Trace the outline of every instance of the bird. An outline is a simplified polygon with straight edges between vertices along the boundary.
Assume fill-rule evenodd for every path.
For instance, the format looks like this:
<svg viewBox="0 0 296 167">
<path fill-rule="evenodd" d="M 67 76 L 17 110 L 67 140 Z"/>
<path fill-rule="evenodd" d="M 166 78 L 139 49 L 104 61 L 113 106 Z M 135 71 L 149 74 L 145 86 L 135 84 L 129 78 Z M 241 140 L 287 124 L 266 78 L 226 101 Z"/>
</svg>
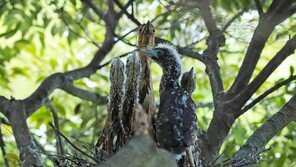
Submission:
<svg viewBox="0 0 296 167">
<path fill-rule="evenodd" d="M 109 79 L 111 84 L 110 88 L 109 99 L 107 107 L 107 117 L 103 131 L 96 145 L 98 147 L 108 155 L 105 156 L 110 156 L 115 153 L 116 149 L 116 146 L 114 146 L 113 140 L 117 138 L 117 131 L 119 128 L 118 126 L 120 121 L 119 119 L 119 115 L 121 108 L 123 99 L 124 91 L 124 87 L 125 73 L 124 75 L 125 68 L 124 63 L 119 59 L 121 58 L 117 57 L 112 60 L 111 64 L 110 75 Z M 101 153 L 100 151 L 95 154 L 99 155 Z M 112 127 L 114 125 L 118 127 Z M 101 157 L 103 156 L 98 156 Z"/>
<path fill-rule="evenodd" d="M 136 104 L 138 103 L 139 89 L 139 83 L 141 71 L 141 64 L 140 59 L 136 52 L 133 52 L 128 56 L 126 64 L 126 68 L 125 75 L 126 73 L 125 90 L 124 97 L 122 107 L 122 115 L 121 113 L 123 127 L 125 132 L 130 136 L 131 136 L 133 132 L 132 133 L 133 128 L 135 113 Z"/>
<path fill-rule="evenodd" d="M 155 116 L 157 112 L 155 101 L 153 94 L 153 87 L 151 81 L 151 68 L 150 70 L 151 59 L 144 54 L 143 53 L 139 53 L 139 54 L 141 61 L 142 72 L 141 73 L 139 87 L 139 102 L 143 107 L 144 111 L 148 114 L 149 120 L 149 131 L 150 135 L 154 137 L 155 132 L 154 131 L 153 124 Z M 149 20 L 146 24 L 141 24 L 138 29 L 138 49 L 143 48 L 150 49 L 154 47 L 155 45 L 155 30 L 153 26 Z"/>
<path fill-rule="evenodd" d="M 195 76 L 193 66 L 191 69 L 183 74 L 181 78 L 180 85 L 181 83 L 181 88 L 185 91 L 186 91 L 192 96 L 193 91 L 196 89 L 195 78 L 196 80 Z"/>
<path fill-rule="evenodd" d="M 179 58 L 180 57 L 178 53 L 174 47 L 168 44 L 160 44 L 152 49 L 139 49 L 139 51 L 144 53 L 155 61 L 161 67 L 163 72 L 160 83 L 160 103 L 156 121 L 156 139 L 158 146 L 167 150 L 177 155 L 185 154 L 186 149 L 194 145 L 197 137 L 196 130 L 197 132 L 197 117 L 195 113 L 195 104 L 188 92 L 182 89 L 179 83 L 179 78 L 181 74 L 181 64 Z"/>
</svg>

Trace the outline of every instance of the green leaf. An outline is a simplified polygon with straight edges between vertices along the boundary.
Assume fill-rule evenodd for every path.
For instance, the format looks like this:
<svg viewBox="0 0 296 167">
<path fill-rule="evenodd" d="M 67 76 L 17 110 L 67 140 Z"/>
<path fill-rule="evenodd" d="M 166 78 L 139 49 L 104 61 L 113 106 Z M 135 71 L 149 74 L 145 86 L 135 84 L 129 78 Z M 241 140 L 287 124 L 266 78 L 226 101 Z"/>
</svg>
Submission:
<svg viewBox="0 0 296 167">
<path fill-rule="evenodd" d="M 162 7 L 161 6 L 157 6 L 156 11 L 156 15 L 160 15 L 162 12 Z"/>
<path fill-rule="evenodd" d="M 290 69 L 290 74 L 291 76 L 294 75 L 294 67 L 292 66 L 291 65 L 289 71 Z"/>
<path fill-rule="evenodd" d="M 18 155 L 17 155 L 13 153 L 8 153 L 3 157 L 8 160 L 10 166 L 13 167 L 18 167 L 20 165 L 20 161 Z"/>
<path fill-rule="evenodd" d="M 16 33 L 19 29 L 20 24 L 19 24 L 15 27 L 16 28 L 12 30 L 4 33 L 2 34 L 0 34 L 0 38 L 3 37 L 5 37 L 7 39 L 11 37 L 16 34 Z"/>
<path fill-rule="evenodd" d="M 12 76 L 17 75 L 21 75 L 25 76 L 29 78 L 30 76 L 26 71 L 26 69 L 18 67 L 13 67 L 12 70 L 12 75 L 11 73 Z"/>
</svg>

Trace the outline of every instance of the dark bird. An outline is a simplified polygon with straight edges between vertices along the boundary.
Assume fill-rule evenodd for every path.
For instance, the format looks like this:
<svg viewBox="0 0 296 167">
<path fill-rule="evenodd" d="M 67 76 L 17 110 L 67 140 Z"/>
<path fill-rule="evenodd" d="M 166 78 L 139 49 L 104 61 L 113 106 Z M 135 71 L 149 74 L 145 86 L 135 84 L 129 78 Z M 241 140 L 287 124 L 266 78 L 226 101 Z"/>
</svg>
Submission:
<svg viewBox="0 0 296 167">
<path fill-rule="evenodd" d="M 193 67 L 190 69 L 191 70 L 186 72 L 182 75 L 181 80 L 181 86 L 183 90 L 188 92 L 191 96 L 196 87 L 195 80 L 196 79 L 195 76 L 194 72 Z"/>
<path fill-rule="evenodd" d="M 173 47 L 169 45 L 165 44 L 161 44 L 154 48 L 150 50 L 144 49 L 140 49 L 140 52 L 144 52 L 161 66 L 163 70 L 163 74 L 161 78 L 160 87 L 160 104 L 156 122 L 156 140 L 159 146 L 160 147 L 177 154 L 183 154 L 187 148 L 194 145 L 196 138 L 197 123 L 197 118 L 195 114 L 195 106 L 194 102 L 191 98 L 190 94 L 182 89 L 179 84 L 179 78 L 181 74 L 181 65 L 179 59 L 179 55 Z"/>
</svg>

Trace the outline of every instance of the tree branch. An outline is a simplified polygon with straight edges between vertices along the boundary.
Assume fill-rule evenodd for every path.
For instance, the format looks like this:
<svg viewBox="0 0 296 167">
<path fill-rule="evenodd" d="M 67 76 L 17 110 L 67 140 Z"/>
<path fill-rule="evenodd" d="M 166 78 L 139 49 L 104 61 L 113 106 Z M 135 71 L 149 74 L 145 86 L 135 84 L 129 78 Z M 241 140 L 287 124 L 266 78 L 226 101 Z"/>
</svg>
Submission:
<svg viewBox="0 0 296 167">
<path fill-rule="evenodd" d="M 55 132 L 56 144 L 58 155 L 64 155 L 64 149 L 63 147 L 61 138 L 57 131 L 59 131 L 60 131 L 59 120 L 57 109 L 55 107 L 48 98 L 47 100 L 46 98 L 46 105 L 49 109 L 52 115 L 54 123 L 55 128 L 56 126 L 57 132 L 55 129 Z"/>
<path fill-rule="evenodd" d="M 231 24 L 245 12 L 250 8 L 246 7 L 232 17 L 222 28 L 221 31 L 224 32 L 226 31 Z"/>
<path fill-rule="evenodd" d="M 244 59 L 242 65 L 236 78 L 234 82 L 228 92 L 227 91 L 228 95 L 233 96 L 237 95 L 241 90 L 247 86 L 250 80 L 259 59 L 262 51 L 269 37 L 273 31 L 275 27 L 283 21 L 290 16 L 289 12 L 285 10 L 289 7 L 286 6 L 292 3 L 288 0 L 283 0 L 277 4 L 277 1 L 273 1 L 273 2 L 270 6 L 267 12 L 261 20 L 260 19 L 258 25 L 256 28 L 248 48 Z"/>
<path fill-rule="evenodd" d="M 91 101 L 96 104 L 103 105 L 108 103 L 108 98 L 100 95 L 94 92 L 89 92 L 91 91 L 84 90 L 75 86 L 74 85 L 74 84 L 70 82 L 66 82 L 61 88 L 63 90 L 72 95 L 80 98 L 86 100 Z"/>
<path fill-rule="evenodd" d="M 37 152 L 37 148 L 29 131 L 29 129 L 26 122 L 27 117 L 26 114 L 25 106 L 17 101 L 12 101 L 10 105 L 9 115 L 9 119 L 17 145 L 18 149 L 19 149 L 20 153 L 21 166 L 42 166 L 41 163 L 40 156 Z"/>
<path fill-rule="evenodd" d="M 182 47 L 177 45 L 175 45 L 168 41 L 164 39 L 157 37 L 155 37 L 155 39 L 156 45 L 160 43 L 167 43 L 175 46 L 179 53 L 185 56 L 189 56 L 188 57 L 196 59 L 202 62 L 205 62 L 205 58 L 199 53 L 198 52 L 194 52 L 193 50 L 186 47 Z"/>
<path fill-rule="evenodd" d="M 87 153 L 76 146 L 63 134 L 59 131 L 58 130 L 52 123 L 49 123 L 49 126 L 53 128 L 62 138 L 74 148 L 81 153 L 87 157 L 91 159 L 95 162 L 99 162 L 99 160 L 92 156 Z"/>
<path fill-rule="evenodd" d="M 198 7 L 200 11 L 202 18 L 203 18 L 207 29 L 209 30 L 210 34 L 213 33 L 219 29 L 217 27 L 215 21 L 212 15 L 210 7 L 208 0 L 198 0 Z"/>
<path fill-rule="evenodd" d="M 270 94 L 277 90 L 281 87 L 290 83 L 295 80 L 296 80 L 296 75 L 292 76 L 287 79 L 276 84 L 272 87 L 259 96 L 250 103 L 243 107 L 239 114 L 237 115 L 241 115 L 250 109 L 266 97 Z"/>
<path fill-rule="evenodd" d="M 83 4 L 84 3 L 92 9 L 100 18 L 106 22 L 107 18 L 106 19 L 106 14 L 100 9 L 95 6 L 91 0 L 82 0 Z"/>
<path fill-rule="evenodd" d="M 236 162 L 257 152 L 263 149 L 266 144 L 276 135 L 286 126 L 290 123 L 294 121 L 296 121 L 296 96 L 293 96 L 280 110 L 260 126 L 251 136 L 247 141 L 244 146 L 242 146 L 233 158 L 233 161 Z M 250 161 L 252 162 L 254 160 L 250 159 L 246 159 L 243 161 L 247 162 Z"/>
<path fill-rule="evenodd" d="M 127 8 L 132 5 L 132 3 L 136 0 L 129 0 L 123 7 L 120 12 L 119 11 L 116 17 L 119 18 L 125 13 L 126 10 L 127 12 Z"/>
<path fill-rule="evenodd" d="M 259 88 L 267 79 L 282 62 L 289 56 L 294 53 L 294 52 L 296 48 L 296 34 L 294 37 L 289 40 L 288 40 L 284 46 L 270 61 L 263 69 L 255 78 L 245 89 L 241 90 L 241 93 L 235 98 L 231 101 L 231 103 L 236 104 L 240 107 L 242 107 L 248 100 Z M 242 113 L 238 112 L 235 114 L 237 117 Z"/>
<path fill-rule="evenodd" d="M 2 120 L 0 118 L 0 146 L 2 154 L 2 156 L 5 157 L 6 154 L 5 143 L 3 139 L 3 134 L 1 128 L 2 124 Z M 8 167 L 9 167 L 9 163 L 7 158 L 6 158 L 2 158 L 4 159 L 5 166 Z"/>
<path fill-rule="evenodd" d="M 262 16 L 263 12 L 262 6 L 260 2 L 260 0 L 253 0 L 255 1 L 255 5 L 257 9 L 259 16 Z"/>
<path fill-rule="evenodd" d="M 138 26 L 142 25 L 141 24 L 134 16 L 133 14 L 128 13 L 125 7 L 117 0 L 113 0 L 116 5 L 121 9 L 121 13 L 122 12 L 132 21 Z"/>
<path fill-rule="evenodd" d="M 217 61 L 217 56 L 219 49 L 219 47 L 224 45 L 225 43 L 225 38 L 221 30 L 218 29 L 214 19 L 212 15 L 208 0 L 199 0 L 198 3 L 198 7 L 200 11 L 201 15 L 210 34 L 210 35 L 207 41 L 208 48 L 204 51 L 203 55 L 206 59 L 205 58 L 206 69 L 206 73 L 208 74 L 210 81 L 215 108 L 219 97 L 218 96 L 224 91 L 222 78 L 221 77 L 220 68 Z"/>
</svg>

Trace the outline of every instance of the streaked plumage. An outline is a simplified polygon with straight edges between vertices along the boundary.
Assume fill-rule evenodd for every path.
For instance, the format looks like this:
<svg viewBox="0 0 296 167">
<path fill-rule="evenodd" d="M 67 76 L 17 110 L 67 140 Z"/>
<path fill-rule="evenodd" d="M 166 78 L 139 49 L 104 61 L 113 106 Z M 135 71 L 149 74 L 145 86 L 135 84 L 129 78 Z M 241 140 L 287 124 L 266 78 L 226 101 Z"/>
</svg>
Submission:
<svg viewBox="0 0 296 167">
<path fill-rule="evenodd" d="M 156 110 L 151 81 L 151 72 L 150 67 L 151 59 L 143 54 L 144 53 L 139 53 L 140 58 L 141 60 L 142 72 L 140 77 L 139 94 L 139 103 L 143 105 L 144 111 L 150 115 L 151 115 L 155 114 Z M 149 49 L 153 48 L 155 45 L 155 34 L 154 36 L 155 31 L 153 25 L 152 25 L 149 20 L 146 24 L 143 24 L 139 26 L 138 31 L 139 36 L 138 37 L 138 48 L 142 48 Z"/>
<path fill-rule="evenodd" d="M 124 63 L 117 57 L 111 62 L 110 79 L 109 77 L 111 84 L 110 89 L 109 100 L 107 108 L 107 119 L 101 136 L 96 145 L 96 146 L 101 148 L 101 151 L 97 152 L 97 155 L 99 155 L 99 157 L 105 157 L 101 155 L 98 154 L 108 154 L 105 156 L 110 156 L 117 150 L 114 150 L 114 144 L 113 142 L 114 138 L 117 138 L 117 131 L 113 131 L 119 129 L 120 120 L 119 119 L 119 113 L 121 110 L 122 103 L 124 91 L 124 83 L 125 77 L 124 72 L 125 66 L 124 68 Z M 113 126 L 117 126 L 117 128 L 110 128 Z"/>
<path fill-rule="evenodd" d="M 132 132 L 133 127 L 132 127 L 134 115 L 135 113 L 135 107 L 138 101 L 138 97 L 139 89 L 138 91 L 139 83 L 139 79 L 141 72 L 141 64 L 138 55 L 134 52 L 127 58 L 126 67 L 126 75 L 125 90 L 123 103 L 122 110 L 122 121 L 124 129 L 127 134 L 131 134 Z"/>
</svg>

